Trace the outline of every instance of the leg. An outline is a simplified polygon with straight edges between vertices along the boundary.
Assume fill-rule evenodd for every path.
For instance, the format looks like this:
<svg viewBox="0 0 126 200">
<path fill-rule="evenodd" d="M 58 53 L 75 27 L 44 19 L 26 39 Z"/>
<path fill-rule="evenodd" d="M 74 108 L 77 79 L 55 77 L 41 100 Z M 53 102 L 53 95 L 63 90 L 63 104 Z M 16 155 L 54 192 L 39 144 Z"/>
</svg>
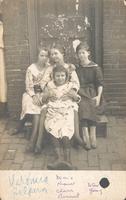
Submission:
<svg viewBox="0 0 126 200">
<path fill-rule="evenodd" d="M 96 126 L 91 126 L 90 129 L 90 136 L 91 146 L 94 150 L 97 146 L 96 141 Z"/>
<path fill-rule="evenodd" d="M 62 160 L 61 159 L 60 145 L 59 140 L 52 135 L 50 133 L 50 137 L 51 141 L 54 151 L 56 157 L 56 161 Z"/>
<path fill-rule="evenodd" d="M 82 126 L 82 135 L 85 146 L 86 150 L 90 150 L 91 146 L 90 148 L 90 143 L 89 132 L 88 127 L 84 126 L 83 128 Z"/>
<path fill-rule="evenodd" d="M 41 153 L 42 144 L 44 129 L 44 125 L 47 109 L 45 108 L 43 108 L 40 116 L 40 121 L 38 131 L 38 136 L 35 149 L 35 153 Z"/>
<path fill-rule="evenodd" d="M 54 137 L 54 136 L 50 134 L 50 137 L 52 145 L 54 149 L 55 157 L 56 155 L 56 161 L 55 159 L 54 163 L 52 163 L 48 164 L 47 168 L 52 170 L 56 170 L 57 169 L 59 164 L 61 160 L 61 159 L 60 144 L 58 139 Z"/>
<path fill-rule="evenodd" d="M 63 150 L 64 156 L 64 160 L 67 162 L 71 163 L 71 159 L 70 150 L 70 142 L 69 138 L 65 136 L 65 137 L 62 138 Z"/>
<path fill-rule="evenodd" d="M 62 139 L 63 148 L 64 160 L 63 165 L 64 169 L 69 170 L 73 170 L 78 168 L 72 166 L 71 157 L 71 150 L 70 141 L 68 137 L 64 136 Z"/>
<path fill-rule="evenodd" d="M 36 114 L 37 115 L 33 115 L 32 130 L 32 132 L 30 140 L 30 144 L 28 146 L 26 150 L 28 152 L 33 152 L 35 147 L 35 145 L 37 138 L 38 127 L 39 125 L 40 115 Z"/>
<path fill-rule="evenodd" d="M 83 146 L 83 142 L 80 136 L 79 131 L 79 120 L 78 113 L 75 109 L 74 112 L 74 126 L 75 132 L 74 136 L 77 143 L 81 146 Z"/>
</svg>

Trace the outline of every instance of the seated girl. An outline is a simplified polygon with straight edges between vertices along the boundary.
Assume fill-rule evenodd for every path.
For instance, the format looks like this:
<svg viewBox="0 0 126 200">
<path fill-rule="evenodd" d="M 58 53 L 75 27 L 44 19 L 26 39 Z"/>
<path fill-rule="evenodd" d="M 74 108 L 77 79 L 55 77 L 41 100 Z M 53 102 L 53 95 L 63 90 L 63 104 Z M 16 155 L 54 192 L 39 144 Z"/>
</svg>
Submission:
<svg viewBox="0 0 126 200">
<path fill-rule="evenodd" d="M 75 69 L 75 66 L 73 64 L 69 64 L 65 63 L 64 58 L 65 51 L 63 47 L 61 45 L 58 44 L 54 45 L 53 45 L 50 51 L 50 55 L 51 65 L 54 69 L 58 63 L 58 65 L 63 65 L 64 68 L 66 68 L 69 74 L 69 79 L 68 81 L 72 83 L 72 87 L 70 93 L 69 91 L 69 96 L 72 95 L 73 95 L 73 93 L 78 91 L 80 85 L 79 82 Z M 43 138 L 44 126 L 44 119 L 45 121 L 44 113 L 46 113 L 46 108 L 44 108 L 43 110 L 42 108 L 41 120 L 40 118 L 41 122 L 39 129 L 39 133 L 36 145 L 35 153 L 40 153 L 41 151 L 41 146 Z M 74 116 L 75 124 L 74 122 L 75 128 L 75 135 L 74 135 L 76 140 L 78 144 L 83 145 L 83 142 L 79 134 L 79 126 L 78 113 L 75 108 L 74 112 Z"/>
<path fill-rule="evenodd" d="M 60 141 L 62 144 L 63 148 L 63 152 L 64 158 L 62 164 L 68 169 L 73 169 L 72 164 L 71 166 L 70 151 L 70 141 L 74 134 L 74 109 L 76 108 L 77 111 L 78 107 L 77 102 L 79 101 L 79 97 L 76 92 L 73 92 L 71 96 L 71 90 L 73 86 L 73 83 L 68 81 L 69 79 L 69 74 L 66 68 L 65 68 L 61 65 L 57 64 L 53 70 L 53 79 L 52 81 L 48 83 L 45 93 L 43 96 L 43 100 L 47 103 L 47 111 L 45 121 L 45 128 L 48 133 L 50 133 L 50 137 L 57 157 L 56 161 L 54 164 L 50 164 L 48 165 L 48 169 L 58 169 L 59 164 L 61 164 L 61 160 L 60 147 Z"/>
<path fill-rule="evenodd" d="M 39 49 L 39 52 L 37 62 L 30 65 L 27 70 L 26 73 L 26 91 L 23 95 L 22 102 L 22 110 L 20 118 L 20 122 L 18 127 L 13 134 L 20 133 L 18 132 L 22 131 L 24 123 L 25 123 L 27 115 L 29 114 L 33 116 L 32 129 L 30 143 L 27 148 L 27 151 L 32 151 L 34 150 L 34 146 L 36 142 L 38 129 L 40 121 L 40 116 L 42 104 L 41 100 L 42 98 L 43 91 L 46 85 L 50 80 L 51 75 L 52 71 L 52 68 L 48 62 L 49 57 L 49 53 L 47 49 L 45 48 L 41 48 L 43 49 Z"/>
</svg>

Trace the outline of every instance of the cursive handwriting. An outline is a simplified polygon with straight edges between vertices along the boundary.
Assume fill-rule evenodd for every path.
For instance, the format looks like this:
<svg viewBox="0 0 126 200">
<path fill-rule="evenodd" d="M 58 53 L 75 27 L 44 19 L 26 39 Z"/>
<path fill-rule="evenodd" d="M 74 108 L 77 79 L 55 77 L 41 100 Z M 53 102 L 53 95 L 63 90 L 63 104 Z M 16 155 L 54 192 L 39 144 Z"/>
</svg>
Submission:
<svg viewBox="0 0 126 200">
<path fill-rule="evenodd" d="M 23 175 L 17 174 L 13 173 L 15 174 L 9 175 L 8 179 L 10 187 L 12 190 L 14 196 L 24 196 L 24 195 L 29 197 L 34 194 L 45 193 L 45 194 L 48 193 L 47 187 L 48 185 L 48 177 L 46 176 L 41 176 L 37 175 L 39 176 L 34 175 L 34 176 L 30 173 L 25 176 Z"/>
<path fill-rule="evenodd" d="M 27 176 L 17 175 L 18 174 L 13 174 L 9 176 L 9 182 L 10 186 L 17 186 L 17 185 L 19 186 L 23 184 L 23 185 L 27 185 L 42 184 L 47 184 L 48 182 L 48 178 L 46 175 L 45 177 L 41 176 L 34 176 L 29 173 Z"/>
<path fill-rule="evenodd" d="M 93 183 L 88 183 L 89 193 L 91 194 L 96 193 L 100 193 L 101 196 L 102 194 L 102 190 L 99 184 Z"/>
<path fill-rule="evenodd" d="M 73 177 L 69 176 L 71 177 L 64 176 L 60 176 L 56 175 L 57 186 L 71 186 L 75 185 L 75 182 L 73 181 Z"/>
<path fill-rule="evenodd" d="M 48 193 L 47 188 L 43 187 L 42 188 L 36 187 L 28 187 L 27 186 L 20 188 L 14 187 L 13 190 L 13 194 L 16 196 L 24 196 L 25 195 L 30 197 L 32 194 L 47 193 L 47 191 Z"/>
<path fill-rule="evenodd" d="M 72 176 L 62 176 L 56 175 L 56 184 L 57 188 L 56 190 L 57 198 L 60 199 L 78 199 L 80 195 L 80 193 L 75 191 L 75 182 Z"/>
<path fill-rule="evenodd" d="M 64 198 L 71 199 L 75 199 L 79 198 L 80 194 L 81 193 L 71 194 L 64 194 L 62 193 L 58 195 L 58 199 L 66 199 Z"/>
</svg>

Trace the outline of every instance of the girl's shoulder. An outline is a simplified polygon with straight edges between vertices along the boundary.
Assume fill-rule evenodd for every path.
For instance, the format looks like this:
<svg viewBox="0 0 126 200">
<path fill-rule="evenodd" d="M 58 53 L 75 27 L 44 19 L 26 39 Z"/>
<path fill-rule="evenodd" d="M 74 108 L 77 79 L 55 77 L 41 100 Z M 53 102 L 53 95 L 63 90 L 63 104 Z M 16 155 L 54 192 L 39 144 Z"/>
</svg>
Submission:
<svg viewBox="0 0 126 200">
<path fill-rule="evenodd" d="M 100 66 L 94 62 L 92 62 L 91 61 L 90 66 L 95 74 L 99 74 L 100 72 L 102 75 L 102 70 Z"/>
<path fill-rule="evenodd" d="M 37 71 L 37 67 L 35 63 L 32 63 L 27 69 L 28 72 L 35 73 Z"/>
<path fill-rule="evenodd" d="M 30 66 L 29 65 L 27 69 L 30 69 L 31 70 L 36 68 L 36 64 L 34 63 L 33 62 Z"/>
<path fill-rule="evenodd" d="M 97 68 L 98 66 L 99 65 L 92 61 L 87 65 L 90 67 L 92 67 Z"/>
<path fill-rule="evenodd" d="M 95 62 L 91 62 L 90 64 L 96 72 L 99 71 L 101 71 L 101 67 L 97 64 Z"/>
</svg>

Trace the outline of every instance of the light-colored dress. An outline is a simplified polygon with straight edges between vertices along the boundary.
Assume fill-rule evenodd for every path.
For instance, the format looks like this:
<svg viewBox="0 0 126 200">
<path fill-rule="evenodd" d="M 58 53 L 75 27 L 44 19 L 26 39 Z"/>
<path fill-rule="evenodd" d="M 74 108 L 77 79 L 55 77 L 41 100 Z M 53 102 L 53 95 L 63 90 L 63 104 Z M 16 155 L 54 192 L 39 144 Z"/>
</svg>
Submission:
<svg viewBox="0 0 126 200">
<path fill-rule="evenodd" d="M 21 114 L 20 119 L 23 119 L 26 114 L 40 114 L 41 112 L 42 105 L 40 106 L 34 104 L 33 101 L 32 96 L 36 94 L 39 98 L 41 101 L 43 93 L 44 92 L 35 92 L 34 87 L 36 85 L 40 86 L 41 90 L 43 91 L 46 85 L 51 79 L 52 67 L 47 62 L 47 66 L 43 67 L 41 71 L 39 71 L 36 65 L 37 64 L 31 64 L 28 68 L 26 72 L 26 91 L 23 95 L 22 100 L 22 110 Z"/>
<path fill-rule="evenodd" d="M 51 82 L 49 82 L 47 86 L 48 92 L 52 91 L 51 92 L 58 98 L 56 99 L 58 100 L 54 101 L 49 100 L 47 104 L 47 112 L 45 122 L 45 127 L 47 131 L 55 137 L 57 138 L 61 138 L 65 136 L 66 136 L 70 139 L 71 139 L 74 133 L 74 112 L 75 108 L 77 111 L 78 107 L 77 103 L 69 99 L 65 101 L 62 100 L 63 95 L 67 94 L 73 86 L 74 85 L 70 82 L 67 82 L 67 83 L 61 86 L 56 86 L 52 80 Z"/>
<path fill-rule="evenodd" d="M 4 53 L 4 49 L 3 34 L 3 24 L 1 20 L 0 23 L 0 102 L 4 103 L 7 102 L 7 86 L 6 82 L 7 84 L 6 77 L 6 71 L 5 66 Z"/>
</svg>

